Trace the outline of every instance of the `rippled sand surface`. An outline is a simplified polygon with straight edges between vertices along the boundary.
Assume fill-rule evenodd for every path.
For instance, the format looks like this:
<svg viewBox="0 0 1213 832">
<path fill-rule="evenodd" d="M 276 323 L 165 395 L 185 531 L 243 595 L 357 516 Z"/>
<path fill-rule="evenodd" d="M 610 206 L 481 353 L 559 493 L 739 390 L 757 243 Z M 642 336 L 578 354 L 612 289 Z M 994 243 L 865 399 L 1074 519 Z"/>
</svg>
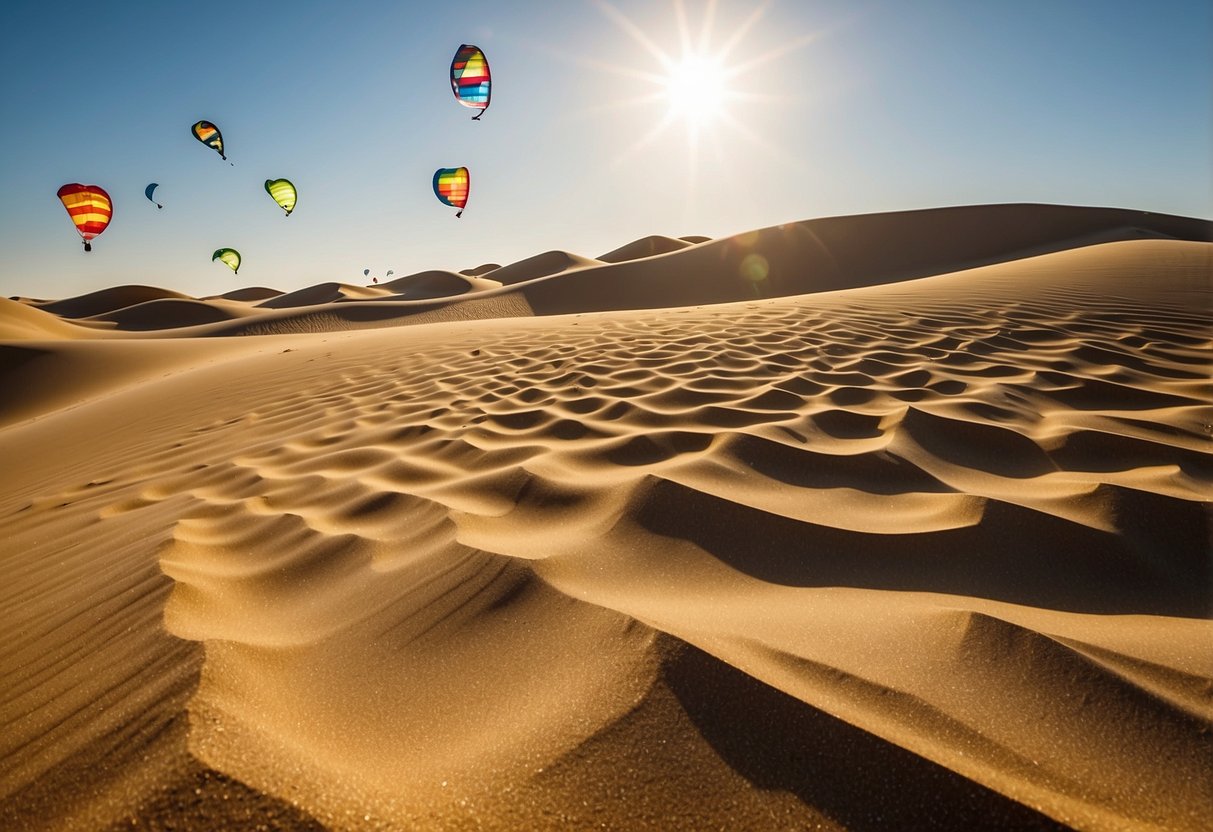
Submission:
<svg viewBox="0 0 1213 832">
<path fill-rule="evenodd" d="M 988 264 L 882 279 L 883 250 L 868 273 L 840 244 L 825 249 L 855 274 L 851 287 L 808 293 L 813 271 L 787 272 L 802 229 L 717 241 L 647 238 L 593 260 L 550 252 L 523 266 L 426 274 L 427 299 L 401 297 L 404 286 L 258 290 L 201 300 L 136 286 L 65 301 L 7 300 L 0 309 L 6 403 L 0 413 L 0 824 L 6 828 L 727 829 L 1201 829 L 1213 813 L 1213 586 L 1208 498 L 1213 491 L 1213 243 L 1114 223 L 1063 245 L 1069 226 L 1027 248 L 988 229 Z M 704 283 L 733 302 L 669 307 L 662 294 L 703 267 Z M 736 280 L 736 264 L 755 253 L 768 265 L 765 281 Z M 613 278 L 620 291 L 608 304 L 593 297 Z"/>
</svg>

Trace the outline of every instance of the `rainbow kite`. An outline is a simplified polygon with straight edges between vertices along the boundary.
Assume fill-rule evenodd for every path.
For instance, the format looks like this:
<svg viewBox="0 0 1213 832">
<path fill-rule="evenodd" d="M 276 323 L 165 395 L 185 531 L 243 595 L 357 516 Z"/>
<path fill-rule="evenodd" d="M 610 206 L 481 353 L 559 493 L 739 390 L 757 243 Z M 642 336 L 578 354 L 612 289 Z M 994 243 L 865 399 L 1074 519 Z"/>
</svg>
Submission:
<svg viewBox="0 0 1213 832">
<path fill-rule="evenodd" d="M 456 214 L 456 218 L 461 217 L 462 211 L 467 202 L 470 186 L 469 168 L 463 167 L 458 168 L 443 168 L 436 171 L 433 178 L 433 190 L 438 199 L 443 203 L 460 209 Z"/>
<path fill-rule="evenodd" d="M 73 183 L 62 186 L 57 193 L 82 239 L 86 253 L 91 251 L 91 240 L 103 232 L 111 221 L 113 210 L 112 201 L 106 191 L 97 185 L 85 185 Z"/>
<path fill-rule="evenodd" d="M 491 78 L 488 62 L 483 52 L 475 45 L 463 44 L 458 49 L 451 63 L 450 78 L 452 89 L 457 101 L 464 106 L 480 110 L 472 119 L 478 120 L 489 105 L 491 96 Z"/>
</svg>

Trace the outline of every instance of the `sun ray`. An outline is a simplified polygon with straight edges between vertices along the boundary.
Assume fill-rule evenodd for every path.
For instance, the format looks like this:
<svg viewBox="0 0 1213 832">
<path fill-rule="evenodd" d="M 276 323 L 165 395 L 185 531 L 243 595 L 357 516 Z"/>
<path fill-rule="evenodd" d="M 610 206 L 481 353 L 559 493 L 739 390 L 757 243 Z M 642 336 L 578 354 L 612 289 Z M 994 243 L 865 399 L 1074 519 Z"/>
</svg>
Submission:
<svg viewBox="0 0 1213 832">
<path fill-rule="evenodd" d="M 572 62 L 585 67 L 636 80 L 640 80 L 656 85 L 664 84 L 666 76 L 660 73 L 612 63 L 581 54 L 570 54 L 569 50 L 553 47 L 550 42 L 524 38 L 519 42 L 529 50 L 540 53 L 560 62 Z"/>
<path fill-rule="evenodd" d="M 747 125 L 739 121 L 729 114 L 725 113 L 720 118 L 721 123 L 749 142 L 754 146 L 767 153 L 774 159 L 797 169 L 805 169 L 805 164 L 802 159 L 781 149 L 766 139 Z"/>
<path fill-rule="evenodd" d="M 674 0 L 674 6 L 676 19 L 682 53 L 684 55 L 688 54 L 692 51 L 690 29 L 683 0 Z"/>
<path fill-rule="evenodd" d="M 709 0 L 706 6 L 698 43 L 696 49 L 701 53 L 707 52 L 710 47 L 712 31 L 713 28 L 717 4 L 717 0 Z"/>
<path fill-rule="evenodd" d="M 757 6 L 735 31 L 728 41 L 715 53 L 723 63 L 749 31 L 765 14 L 772 0 L 764 0 L 764 2 Z"/>
<path fill-rule="evenodd" d="M 666 99 L 666 95 L 661 89 L 643 95 L 603 102 L 598 104 L 584 106 L 571 111 L 566 115 L 575 115 L 580 118 L 633 109 L 658 103 Z"/>
<path fill-rule="evenodd" d="M 686 0 L 672 0 L 677 36 L 676 53 L 668 53 L 637 24 L 608 0 L 593 0 L 613 24 L 656 59 L 661 73 L 646 72 L 583 58 L 578 62 L 657 86 L 655 93 L 633 97 L 588 112 L 643 106 L 664 100 L 667 109 L 658 122 L 609 162 L 611 170 L 621 166 L 669 132 L 676 121 L 683 122 L 685 142 L 682 159 L 690 195 L 697 186 L 705 162 L 717 168 L 727 168 L 725 140 L 734 135 L 785 167 L 804 170 L 804 163 L 775 144 L 752 122 L 757 111 L 747 112 L 745 119 L 730 111 L 730 106 L 739 102 L 783 105 L 798 97 L 764 83 L 760 91 L 735 88 L 730 82 L 805 46 L 822 37 L 820 32 L 789 39 L 751 58 L 734 63 L 729 60 L 768 13 L 774 0 L 759 0 L 736 26 L 729 25 L 728 36 L 720 46 L 713 46 L 713 33 L 717 26 L 718 0 L 706 0 L 700 21 L 693 21 Z"/>
<path fill-rule="evenodd" d="M 821 37 L 821 33 L 811 33 L 797 38 L 783 45 L 767 51 L 755 58 L 743 63 L 737 64 L 730 68 L 728 72 L 730 78 L 738 77 L 756 68 L 803 48 Z"/>
<path fill-rule="evenodd" d="M 641 29 L 621 12 L 606 0 L 594 0 L 601 10 L 639 45 L 646 49 L 652 56 L 656 58 L 661 66 L 666 69 L 672 64 L 672 58 L 665 52 Z"/>
<path fill-rule="evenodd" d="M 673 123 L 677 118 L 676 114 L 669 111 L 661 121 L 620 154 L 611 160 L 610 168 L 614 170 L 630 159 L 661 136 Z"/>
</svg>

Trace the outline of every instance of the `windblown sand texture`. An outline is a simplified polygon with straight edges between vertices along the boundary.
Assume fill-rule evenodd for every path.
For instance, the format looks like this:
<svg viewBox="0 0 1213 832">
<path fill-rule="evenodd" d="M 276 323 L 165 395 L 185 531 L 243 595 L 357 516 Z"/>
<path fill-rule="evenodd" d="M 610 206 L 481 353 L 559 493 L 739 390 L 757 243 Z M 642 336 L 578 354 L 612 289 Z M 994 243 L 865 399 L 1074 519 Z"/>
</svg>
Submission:
<svg viewBox="0 0 1213 832">
<path fill-rule="evenodd" d="M 1213 249 L 1208 222 L 1125 211 L 1016 204 L 815 220 L 722 239 L 648 237 L 592 260 L 556 250 L 511 265 L 421 273 L 369 288 L 329 283 L 287 294 L 259 287 L 202 299 L 128 285 L 66 300 L 0 300 L 0 680 L 0 829 L 1129 829 L 1204 830 L 1213 816 L 1213 600 L 1209 500 L 1213 490 Z"/>
</svg>

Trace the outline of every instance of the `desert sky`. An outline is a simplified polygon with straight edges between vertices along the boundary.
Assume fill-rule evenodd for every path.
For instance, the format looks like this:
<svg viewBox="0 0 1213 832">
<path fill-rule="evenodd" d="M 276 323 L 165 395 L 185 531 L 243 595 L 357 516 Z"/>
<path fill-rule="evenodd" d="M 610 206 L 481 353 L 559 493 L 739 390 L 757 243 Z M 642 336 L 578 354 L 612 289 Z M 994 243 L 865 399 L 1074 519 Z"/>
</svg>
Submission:
<svg viewBox="0 0 1213 832">
<path fill-rule="evenodd" d="M 0 59 L 0 110 L 6 123 L 0 182 L 0 296 L 63 297 L 121 283 L 146 283 L 197 295 L 221 293 L 238 285 L 209 255 L 225 245 L 242 251 L 244 281 L 289 289 L 376 274 L 513 262 L 546 247 L 598 254 L 648 234 L 721 236 L 797 219 L 934 206 L 1026 201 L 1122 207 L 1204 217 L 1211 211 L 1213 13 L 1206 2 L 881 2 L 725 0 L 718 2 L 351 2 L 173 3 L 126 0 L 67 15 L 43 3 L 18 0 L 5 6 L 8 39 Z M 54 191 L 65 182 L 99 183 L 116 201 L 116 218 L 86 261 Z M 467 41 L 485 49 L 494 72 L 493 104 L 479 123 L 452 101 L 446 72 L 455 49 Z M 435 201 L 429 186 L 434 169 L 461 165 L 472 170 L 472 199 L 460 222 Z M 294 180 L 301 194 L 298 210 L 285 220 L 261 189 L 265 178 Z M 233 168 L 191 138 L 188 127 L 201 118 L 220 125 Z M 149 182 L 160 182 L 161 212 L 142 197 Z M 695 82 L 668 87 L 688 59 Z"/>
</svg>

